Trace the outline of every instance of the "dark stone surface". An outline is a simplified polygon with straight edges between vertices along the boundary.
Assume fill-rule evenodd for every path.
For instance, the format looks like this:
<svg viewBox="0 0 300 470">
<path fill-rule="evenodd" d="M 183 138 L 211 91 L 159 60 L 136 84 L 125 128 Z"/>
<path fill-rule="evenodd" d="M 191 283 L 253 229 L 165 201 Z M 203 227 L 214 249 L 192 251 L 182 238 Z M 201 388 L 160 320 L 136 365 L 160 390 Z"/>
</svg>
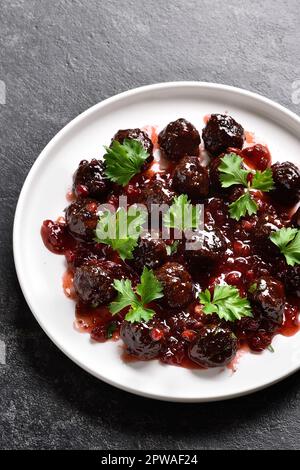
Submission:
<svg viewBox="0 0 300 470">
<path fill-rule="evenodd" d="M 157 402 L 131 396 L 96 380 L 73 364 L 51 343 L 33 318 L 21 294 L 15 274 L 12 256 L 11 235 L 15 205 L 23 182 L 32 164 L 48 141 L 69 121 L 91 105 L 114 94 L 140 85 L 171 80 L 200 80 L 231 84 L 259 92 L 299 113 L 300 105 L 292 104 L 292 82 L 300 78 L 299 45 L 300 47 L 299 0 L 260 1 L 234 0 L 226 2 L 215 0 L 166 1 L 162 0 L 130 1 L 68 0 L 64 1 L 0 0 L 0 80 L 5 82 L 7 90 L 7 105 L 0 105 L 0 133 L 1 183 L 0 252 L 1 266 L 0 289 L 0 339 L 6 341 L 7 363 L 0 366 L 0 448 L 13 448 L 185 449 L 246 448 L 299 448 L 300 419 L 300 373 L 296 374 L 279 384 L 257 394 L 232 401 L 214 404 L 186 405 Z"/>
</svg>

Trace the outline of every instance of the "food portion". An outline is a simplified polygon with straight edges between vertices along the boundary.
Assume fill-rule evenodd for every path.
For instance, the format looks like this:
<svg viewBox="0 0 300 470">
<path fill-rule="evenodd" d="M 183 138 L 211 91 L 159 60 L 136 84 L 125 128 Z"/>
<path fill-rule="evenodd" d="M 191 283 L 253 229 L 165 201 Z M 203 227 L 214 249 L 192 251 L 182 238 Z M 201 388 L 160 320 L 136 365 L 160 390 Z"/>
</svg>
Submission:
<svg viewBox="0 0 300 470">
<path fill-rule="evenodd" d="M 201 135 L 193 123 L 181 118 L 169 123 L 157 134 L 138 128 L 120 130 L 108 137 L 103 158 L 81 161 L 73 176 L 72 198 L 63 216 L 56 221 L 46 220 L 42 223 L 41 234 L 46 247 L 54 253 L 66 255 L 67 272 L 64 281 L 66 294 L 75 302 L 76 328 L 90 334 L 93 341 L 121 340 L 124 346 L 124 360 L 145 360 L 158 359 L 167 364 L 203 368 L 231 366 L 239 350 L 244 348 L 259 354 L 266 349 L 273 351 L 272 340 L 276 334 L 292 335 L 299 330 L 300 281 L 300 220 L 298 207 L 300 200 L 300 169 L 291 162 L 273 162 L 268 147 L 260 142 L 247 142 L 247 134 L 242 125 L 227 114 L 210 114 Z"/>
<path fill-rule="evenodd" d="M 158 143 L 162 152 L 163 152 L 166 158 L 172 161 L 179 161 L 184 155 L 193 156 L 199 156 L 199 147 L 201 140 L 200 135 L 195 126 L 185 119 L 182 118 L 168 124 L 158 135 Z"/>
</svg>

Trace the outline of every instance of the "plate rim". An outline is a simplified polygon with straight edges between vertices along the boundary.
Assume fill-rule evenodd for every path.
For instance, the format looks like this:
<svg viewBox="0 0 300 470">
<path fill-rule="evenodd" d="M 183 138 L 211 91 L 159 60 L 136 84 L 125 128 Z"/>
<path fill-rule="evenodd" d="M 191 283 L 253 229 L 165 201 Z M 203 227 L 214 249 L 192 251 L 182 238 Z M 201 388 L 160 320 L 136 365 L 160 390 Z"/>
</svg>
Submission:
<svg viewBox="0 0 300 470">
<path fill-rule="evenodd" d="M 121 384 L 105 377 L 85 365 L 64 348 L 64 346 L 57 341 L 47 329 L 40 317 L 33 307 L 29 295 L 23 282 L 21 270 L 21 251 L 18 245 L 18 237 L 23 207 L 27 192 L 33 179 L 39 167 L 47 157 L 47 155 L 65 133 L 67 133 L 81 121 L 110 104 L 120 101 L 124 98 L 128 98 L 145 92 L 176 88 L 206 88 L 209 90 L 217 90 L 229 92 L 251 98 L 281 112 L 291 119 L 300 127 L 300 118 L 297 114 L 278 103 L 255 92 L 249 91 L 245 89 L 228 85 L 210 82 L 196 81 L 173 81 L 152 84 L 138 87 L 119 93 L 103 100 L 90 107 L 68 122 L 63 128 L 59 130 L 43 149 L 38 156 L 31 167 L 23 183 L 18 199 L 15 211 L 13 227 L 13 254 L 16 272 L 20 287 L 27 304 L 36 320 L 45 333 L 55 345 L 74 363 L 93 376 L 114 387 L 136 395 L 162 401 L 188 403 L 221 401 L 235 398 L 251 394 L 275 384 L 296 372 L 300 369 L 300 363 L 288 368 L 285 374 L 281 375 L 273 380 L 251 388 L 241 389 L 239 392 L 202 397 L 175 397 L 140 391 L 130 386 Z"/>
</svg>

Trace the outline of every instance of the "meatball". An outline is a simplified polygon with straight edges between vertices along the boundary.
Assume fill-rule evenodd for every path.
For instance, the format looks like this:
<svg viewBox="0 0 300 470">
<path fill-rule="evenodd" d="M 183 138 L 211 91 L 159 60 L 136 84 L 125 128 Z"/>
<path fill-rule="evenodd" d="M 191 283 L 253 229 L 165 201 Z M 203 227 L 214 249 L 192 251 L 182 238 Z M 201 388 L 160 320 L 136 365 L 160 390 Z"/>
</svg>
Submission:
<svg viewBox="0 0 300 470">
<path fill-rule="evenodd" d="M 228 221 L 229 217 L 228 210 L 228 206 L 222 198 L 218 197 L 212 197 L 205 203 L 204 216 L 204 221 L 207 227 L 211 229 L 215 226 L 220 227 L 226 225 Z"/>
<path fill-rule="evenodd" d="M 209 176 L 207 168 L 202 166 L 198 157 L 194 156 L 186 156 L 178 163 L 175 169 L 173 177 L 173 183 L 172 185 L 175 191 L 186 194 L 192 199 L 207 197 L 209 192 Z"/>
<path fill-rule="evenodd" d="M 251 350 L 255 352 L 261 352 L 267 348 L 271 344 L 272 340 L 272 334 L 262 329 L 260 330 L 259 330 L 255 333 L 249 335 L 247 339 L 248 344 Z"/>
<path fill-rule="evenodd" d="M 245 137 L 244 136 L 244 128 L 229 115 L 216 114 L 212 114 L 203 131 L 202 136 L 205 145 L 205 149 L 214 156 L 217 156 L 226 151 L 227 148 L 231 147 L 239 149 L 243 147 Z"/>
<path fill-rule="evenodd" d="M 162 283 L 164 296 L 162 300 L 164 304 L 171 308 L 176 308 L 185 306 L 193 300 L 194 296 L 192 278 L 188 272 L 181 264 L 173 262 L 167 262 L 156 271 L 156 278 Z"/>
<path fill-rule="evenodd" d="M 138 140 L 143 145 L 144 149 L 148 152 L 149 156 L 146 161 L 146 163 L 150 163 L 154 160 L 153 153 L 153 144 L 151 140 L 145 132 L 138 128 L 134 128 L 136 129 L 130 129 L 120 130 L 116 133 L 112 139 L 112 144 L 114 140 L 115 140 L 122 144 L 126 138 L 127 139 Z"/>
<path fill-rule="evenodd" d="M 153 359 L 159 355 L 162 345 L 161 341 L 156 341 L 152 338 L 151 333 L 153 326 L 148 323 L 132 323 L 124 321 L 121 327 L 120 336 L 127 348 L 127 352 L 132 355 L 140 359 L 145 360 Z"/>
<path fill-rule="evenodd" d="M 70 250 L 66 255 L 67 261 L 71 267 L 76 268 L 80 266 L 88 261 L 97 260 L 102 260 L 106 257 L 113 254 L 113 250 L 110 246 L 99 243 L 94 244 L 84 245 L 80 244 L 74 251 Z"/>
<path fill-rule="evenodd" d="M 281 282 L 269 276 L 265 276 L 260 278 L 253 284 L 250 295 L 251 304 L 261 313 L 263 319 L 273 322 L 277 325 L 281 325 L 283 321 L 283 317 L 285 301 L 284 285 Z"/>
<path fill-rule="evenodd" d="M 123 269 L 119 264 L 108 261 L 102 261 L 92 260 L 87 262 L 75 269 L 74 278 L 74 288 L 79 298 L 83 303 L 94 306 L 107 304 L 113 300 L 116 295 L 116 292 L 113 286 L 114 279 L 120 279 L 123 275 Z"/>
<path fill-rule="evenodd" d="M 175 161 L 186 155 L 192 155 L 199 156 L 199 146 L 201 141 L 199 133 L 195 127 L 191 123 L 186 120 L 181 118 L 168 124 L 160 133 L 158 137 L 158 143 L 167 158 Z"/>
<path fill-rule="evenodd" d="M 163 344 L 160 358 L 163 363 L 174 365 L 181 365 L 186 357 L 186 344 L 184 340 L 176 337 L 176 336 L 171 335 L 166 338 L 166 340 Z"/>
<path fill-rule="evenodd" d="M 294 266 L 288 266 L 286 270 L 285 270 L 280 278 L 283 280 L 286 289 L 288 293 L 294 294 L 300 297 L 300 265 L 296 265 Z"/>
<path fill-rule="evenodd" d="M 300 206 L 294 215 L 293 215 L 292 219 L 292 223 L 294 227 L 299 228 L 300 228 Z"/>
<path fill-rule="evenodd" d="M 255 228 L 253 232 L 253 239 L 254 243 L 261 254 L 275 256 L 280 253 L 275 244 L 269 238 L 272 232 L 278 231 L 282 226 L 281 222 L 277 218 L 270 214 L 262 214 L 258 219 Z"/>
<path fill-rule="evenodd" d="M 258 319 L 250 317 L 242 317 L 241 319 L 235 322 L 234 321 L 233 327 L 234 331 L 240 339 L 246 339 L 249 334 L 252 334 L 257 332 L 259 328 L 260 324 Z"/>
<path fill-rule="evenodd" d="M 92 158 L 91 162 L 84 160 L 81 161 L 78 168 L 74 174 L 73 179 L 73 190 L 77 196 L 89 197 L 101 200 L 107 195 L 111 188 L 111 184 L 110 180 L 106 177 L 105 172 L 105 162 L 93 159 Z"/>
<path fill-rule="evenodd" d="M 199 334 L 195 340 L 189 345 L 188 353 L 191 360 L 196 363 L 204 367 L 213 367 L 224 366 L 231 362 L 237 351 L 237 339 L 233 332 L 229 328 L 213 325 L 208 325 L 200 330 Z"/>
<path fill-rule="evenodd" d="M 282 225 L 278 219 L 274 218 L 275 217 L 269 214 L 262 214 L 258 219 L 255 229 L 255 238 L 259 240 L 264 239 L 268 239 L 272 232 L 277 231 Z"/>
<path fill-rule="evenodd" d="M 78 240 L 88 242 L 92 242 L 95 236 L 95 230 L 97 225 L 98 219 L 97 211 L 98 209 L 98 203 L 96 200 L 87 198 L 88 199 L 79 199 L 66 208 L 65 212 L 66 214 L 66 223 L 69 231 L 72 236 Z"/>
<path fill-rule="evenodd" d="M 233 185 L 226 190 L 227 192 L 228 201 L 231 203 L 235 202 L 236 201 L 245 194 L 245 187 L 241 185 Z"/>
<path fill-rule="evenodd" d="M 272 169 L 273 177 L 275 185 L 275 189 L 270 194 L 283 205 L 293 205 L 297 203 L 300 199 L 300 171 L 297 166 L 290 162 L 285 162 L 283 163 L 276 163 L 272 165 Z"/>
<path fill-rule="evenodd" d="M 169 183 L 163 180 L 154 178 L 146 183 L 141 195 L 139 198 L 139 202 L 145 204 L 150 214 L 153 204 L 161 205 L 165 204 L 167 205 L 171 205 L 172 201 L 176 194 L 170 187 Z"/>
<path fill-rule="evenodd" d="M 221 184 L 220 177 L 219 166 L 221 162 L 221 156 L 211 160 L 209 168 L 210 181 L 212 190 L 215 192 L 219 192 L 224 190 L 223 189 Z"/>
<path fill-rule="evenodd" d="M 161 239 L 157 238 L 152 238 L 151 233 L 148 233 L 138 240 L 138 244 L 133 252 L 133 258 L 132 263 L 135 268 L 138 272 L 141 272 L 145 266 L 151 269 L 156 269 L 166 261 L 167 255 L 167 251 L 165 242 Z"/>
<path fill-rule="evenodd" d="M 227 248 L 227 243 L 225 237 L 219 229 L 215 228 L 213 230 L 207 225 L 204 230 L 196 229 L 191 232 L 193 234 L 186 241 L 186 250 L 185 252 L 187 260 L 195 267 L 195 266 L 199 269 L 204 269 L 208 266 L 212 265 L 219 260 L 224 254 Z"/>
</svg>

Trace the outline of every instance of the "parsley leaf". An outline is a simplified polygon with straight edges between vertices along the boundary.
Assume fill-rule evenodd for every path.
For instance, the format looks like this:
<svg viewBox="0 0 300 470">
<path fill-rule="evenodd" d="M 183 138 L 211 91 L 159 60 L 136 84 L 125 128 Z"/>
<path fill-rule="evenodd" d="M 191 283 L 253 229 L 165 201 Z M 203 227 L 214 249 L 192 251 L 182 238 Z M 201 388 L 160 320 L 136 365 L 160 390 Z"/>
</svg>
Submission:
<svg viewBox="0 0 300 470">
<path fill-rule="evenodd" d="M 220 173 L 220 180 L 223 188 L 227 188 L 233 185 L 241 185 L 246 188 L 246 192 L 229 206 L 229 214 L 233 219 L 237 220 L 246 215 L 252 215 L 256 213 L 258 209 L 258 205 L 251 194 L 250 190 L 260 190 L 266 192 L 271 191 L 275 187 L 271 169 L 269 168 L 263 171 L 253 171 L 243 169 L 243 159 L 238 155 L 234 153 L 230 153 L 222 157 L 218 168 Z M 252 179 L 247 177 L 252 175 Z"/>
<path fill-rule="evenodd" d="M 137 299 L 132 287 L 131 281 L 127 279 L 125 280 L 118 280 L 114 279 L 114 287 L 118 292 L 116 300 L 112 302 L 109 307 L 110 311 L 113 315 L 119 312 L 125 308 L 132 305 Z"/>
<path fill-rule="evenodd" d="M 272 172 L 271 168 L 267 168 L 266 170 L 262 171 L 256 171 L 254 175 L 252 180 L 251 187 L 253 189 L 260 190 L 265 192 L 269 192 L 275 188 Z"/>
<path fill-rule="evenodd" d="M 134 291 L 131 281 L 127 279 L 125 280 L 114 280 L 114 286 L 118 293 L 116 300 L 110 303 L 109 309 L 113 316 L 118 313 L 126 307 L 131 307 L 125 317 L 125 320 L 132 322 L 147 322 L 155 315 L 155 311 L 146 307 L 147 304 L 156 299 L 163 297 L 163 289 L 162 285 L 153 272 L 146 267 L 144 267 L 140 282 Z"/>
<path fill-rule="evenodd" d="M 295 228 L 281 228 L 280 230 L 271 233 L 270 238 L 273 243 L 277 246 L 286 259 L 287 264 L 293 266 L 296 264 L 300 264 L 300 230 Z"/>
<path fill-rule="evenodd" d="M 134 304 L 125 317 L 126 320 L 132 323 L 137 322 L 147 322 L 152 319 L 155 314 L 155 311 L 151 309 L 145 308 L 143 305 L 139 304 Z"/>
<path fill-rule="evenodd" d="M 234 153 L 230 153 L 225 155 L 221 160 L 220 164 L 218 168 L 220 172 L 220 180 L 223 188 L 227 188 L 231 186 L 236 184 L 240 184 L 246 187 L 248 186 L 247 178 L 250 171 L 246 170 L 242 168 L 243 162 L 241 157 Z"/>
<path fill-rule="evenodd" d="M 251 193 L 250 195 L 249 191 L 243 195 L 235 201 L 229 205 L 229 211 L 230 217 L 238 221 L 242 217 L 248 214 L 248 215 L 252 215 L 256 213 L 258 208 L 256 201 L 252 198 Z"/>
<path fill-rule="evenodd" d="M 216 285 L 214 289 L 213 299 L 212 300 L 210 291 L 207 289 L 199 294 L 200 303 L 204 306 L 203 311 L 207 314 L 211 314 L 215 313 L 222 319 L 233 322 L 240 319 L 245 316 L 250 317 L 252 316 L 251 307 L 247 298 L 242 298 L 239 293 L 239 291 L 236 287 L 226 284 L 222 285 Z"/>
<path fill-rule="evenodd" d="M 141 277 L 141 282 L 136 286 L 136 291 L 140 296 L 142 300 L 143 304 L 147 304 L 154 300 L 161 298 L 163 296 L 162 291 L 162 286 L 159 280 L 157 279 L 152 270 L 150 270 L 146 267 L 144 267 Z"/>
<path fill-rule="evenodd" d="M 118 252 L 122 260 L 133 258 L 132 252 L 137 245 L 137 241 L 142 231 L 142 226 L 147 219 L 147 215 L 144 211 L 138 210 L 136 214 L 132 215 L 122 207 L 115 212 L 106 211 L 105 213 L 100 214 L 99 220 L 95 231 L 96 237 L 96 241 L 111 246 L 114 250 Z"/>
<path fill-rule="evenodd" d="M 200 214 L 200 210 L 198 206 L 192 205 L 188 198 L 187 194 L 182 194 L 179 196 L 175 196 L 172 204 L 168 211 L 164 215 L 163 220 L 165 227 L 178 229 L 179 230 L 185 230 L 195 228 L 197 228 L 199 224 Z"/>
<path fill-rule="evenodd" d="M 106 165 L 105 173 L 110 180 L 119 184 L 119 185 L 126 186 L 132 177 L 140 172 L 145 161 L 149 156 L 148 152 L 144 148 L 140 141 L 133 139 L 125 139 L 122 144 L 115 140 L 110 147 L 105 147 L 106 151 L 104 158 Z"/>
</svg>

